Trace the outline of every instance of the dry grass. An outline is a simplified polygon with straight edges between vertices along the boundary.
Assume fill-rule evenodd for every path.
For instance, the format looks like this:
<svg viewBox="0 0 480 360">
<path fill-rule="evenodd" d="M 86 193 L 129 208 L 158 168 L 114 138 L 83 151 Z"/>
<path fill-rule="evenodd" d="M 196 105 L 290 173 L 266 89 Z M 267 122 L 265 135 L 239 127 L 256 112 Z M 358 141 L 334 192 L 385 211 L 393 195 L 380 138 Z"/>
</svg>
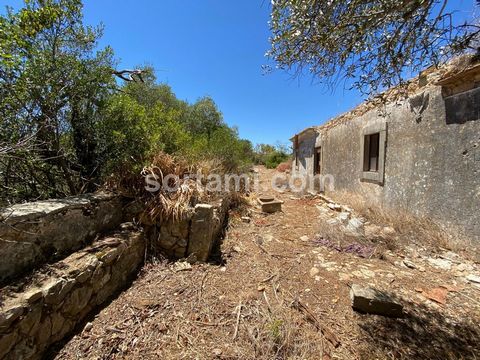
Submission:
<svg viewBox="0 0 480 360">
<path fill-rule="evenodd" d="M 389 237 L 384 235 L 385 240 L 391 243 L 392 247 L 414 244 L 422 246 L 426 246 L 432 249 L 447 249 L 455 251 L 463 251 L 467 249 L 471 249 L 471 241 L 462 236 L 458 230 L 450 227 L 446 229 L 433 220 L 427 217 L 416 216 L 404 210 L 400 209 L 391 210 L 374 204 L 358 194 L 346 192 L 337 192 L 331 196 L 336 201 L 343 204 L 347 204 L 353 208 L 355 212 L 371 223 L 394 228 L 396 232 Z"/>
<path fill-rule="evenodd" d="M 232 206 L 244 206 L 249 205 L 245 197 L 245 183 L 241 183 L 242 187 L 236 191 L 223 192 L 211 191 L 206 186 L 209 174 L 225 175 L 227 171 L 225 165 L 218 159 L 204 160 L 194 164 L 189 163 L 185 159 L 164 153 L 159 153 L 151 159 L 150 165 L 144 167 L 140 173 L 125 170 L 120 176 L 111 176 L 104 186 L 109 190 L 117 192 L 127 197 L 134 199 L 142 205 L 143 211 L 139 217 L 140 222 L 146 225 L 150 225 L 167 220 L 185 218 L 195 205 L 202 202 L 209 203 L 220 198 L 230 197 Z M 146 189 L 146 177 L 154 179 L 161 185 L 167 184 L 170 190 L 165 189 L 163 185 L 159 191 L 151 192 Z"/>
<path fill-rule="evenodd" d="M 477 289 L 472 286 L 450 293 L 445 306 L 434 306 L 415 289 L 430 289 L 441 284 L 454 284 L 459 279 L 449 272 L 432 268 L 426 261 L 414 260 L 427 268 L 425 272 L 395 265 L 405 257 L 393 253 L 393 262 L 332 250 L 313 241 L 318 228 L 318 210 L 315 205 L 322 205 L 320 199 L 292 198 L 291 193 L 276 194 L 283 202 L 283 212 L 266 215 L 254 208 L 250 209 L 252 221 L 246 222 L 230 217 L 230 224 L 221 248 L 222 263 L 196 264 L 186 271 L 176 271 L 176 265 L 165 261 L 148 263 L 132 286 L 90 320 L 92 324 L 89 330 L 80 331 L 61 349 L 55 354 L 57 359 L 243 359 L 349 359 L 417 359 L 448 358 L 478 358 L 478 313 Z M 386 319 L 376 316 L 358 314 L 352 311 L 348 288 L 352 282 L 371 286 L 402 297 L 409 315 L 406 319 Z M 267 182 L 272 171 L 263 169 L 260 174 L 263 183 Z M 331 333 L 341 342 L 337 347 L 331 342 Z"/>
</svg>

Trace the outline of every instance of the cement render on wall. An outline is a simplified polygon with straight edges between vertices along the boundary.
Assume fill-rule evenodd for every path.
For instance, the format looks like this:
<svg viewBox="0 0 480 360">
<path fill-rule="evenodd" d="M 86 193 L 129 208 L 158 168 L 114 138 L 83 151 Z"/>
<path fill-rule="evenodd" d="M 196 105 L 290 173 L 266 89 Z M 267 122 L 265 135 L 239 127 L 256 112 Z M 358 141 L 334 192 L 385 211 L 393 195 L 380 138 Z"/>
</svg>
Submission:
<svg viewBox="0 0 480 360">
<path fill-rule="evenodd" d="M 321 138 L 323 155 L 322 174 L 332 174 L 335 179 L 335 190 L 357 192 L 376 204 L 392 208 L 401 208 L 417 215 L 430 216 L 446 226 L 463 232 L 475 241 L 480 241 L 480 222 L 477 217 L 480 212 L 480 116 L 472 121 L 471 108 L 464 122 L 456 109 L 455 120 L 446 116 L 445 101 L 441 92 L 441 87 L 431 87 L 416 96 L 396 104 L 389 105 L 380 110 L 372 110 L 363 115 L 331 128 L 320 135 L 307 135 L 300 145 L 299 162 L 307 165 L 299 167 L 298 173 L 313 174 L 313 153 L 314 145 Z M 385 157 L 385 186 L 361 181 L 361 165 L 363 151 L 360 144 L 363 128 L 377 122 L 387 122 L 387 137 Z M 478 97 L 480 87 L 464 95 L 469 99 Z M 453 101 L 459 101 L 457 109 L 462 109 L 461 95 L 457 95 Z M 295 173 L 295 163 L 292 170 Z"/>
</svg>

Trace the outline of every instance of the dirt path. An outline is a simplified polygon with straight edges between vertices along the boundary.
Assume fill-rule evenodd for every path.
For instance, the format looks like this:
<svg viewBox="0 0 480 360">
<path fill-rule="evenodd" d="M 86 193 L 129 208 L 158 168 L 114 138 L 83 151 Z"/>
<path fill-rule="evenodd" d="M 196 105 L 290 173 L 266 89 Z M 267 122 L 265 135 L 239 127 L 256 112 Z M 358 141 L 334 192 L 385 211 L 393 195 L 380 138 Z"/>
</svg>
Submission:
<svg viewBox="0 0 480 360">
<path fill-rule="evenodd" d="M 239 214 L 233 214 L 222 248 L 223 264 L 194 265 L 189 269 L 180 269 L 177 264 L 165 262 L 147 265 L 132 286 L 106 307 L 54 355 L 58 359 L 363 359 L 386 358 L 467 359 L 480 357 L 479 339 L 480 335 L 480 288 L 464 280 L 461 265 L 468 271 L 478 271 L 477 265 L 460 259 L 449 260 L 451 270 L 444 270 L 418 256 L 408 268 L 403 262 L 404 251 L 391 253 L 386 260 L 374 256 L 364 257 L 358 252 L 349 253 L 329 245 L 328 241 L 319 241 L 325 225 L 320 218 L 321 198 L 296 198 L 289 192 L 275 195 L 285 202 L 282 213 L 265 215 L 252 208 L 250 224 L 243 222 Z M 352 311 L 349 293 L 351 283 L 372 286 L 394 294 L 404 304 L 407 316 L 402 319 L 392 319 L 371 315 L 361 315 Z M 272 172 L 261 169 L 262 184 L 268 182 Z"/>
</svg>

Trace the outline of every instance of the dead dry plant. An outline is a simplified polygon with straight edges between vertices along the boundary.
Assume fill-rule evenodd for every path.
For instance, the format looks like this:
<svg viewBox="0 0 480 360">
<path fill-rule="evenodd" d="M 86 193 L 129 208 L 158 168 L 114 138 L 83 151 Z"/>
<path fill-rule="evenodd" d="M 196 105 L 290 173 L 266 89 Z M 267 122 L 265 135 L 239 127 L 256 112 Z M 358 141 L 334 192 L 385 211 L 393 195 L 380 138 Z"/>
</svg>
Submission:
<svg viewBox="0 0 480 360">
<path fill-rule="evenodd" d="M 457 251 L 467 250 L 471 245 L 471 241 L 465 238 L 458 229 L 451 227 L 446 228 L 430 218 L 423 216 L 417 216 L 403 209 L 395 209 L 395 211 L 375 204 L 370 201 L 359 194 L 347 192 L 336 192 L 335 194 L 331 194 L 333 199 L 342 204 L 346 204 L 352 207 L 356 213 L 363 217 L 372 224 L 391 227 L 396 231 L 389 240 L 384 234 L 383 237 L 387 240 L 398 245 L 416 244 L 422 246 L 427 246 L 436 249 L 442 248 Z"/>
</svg>

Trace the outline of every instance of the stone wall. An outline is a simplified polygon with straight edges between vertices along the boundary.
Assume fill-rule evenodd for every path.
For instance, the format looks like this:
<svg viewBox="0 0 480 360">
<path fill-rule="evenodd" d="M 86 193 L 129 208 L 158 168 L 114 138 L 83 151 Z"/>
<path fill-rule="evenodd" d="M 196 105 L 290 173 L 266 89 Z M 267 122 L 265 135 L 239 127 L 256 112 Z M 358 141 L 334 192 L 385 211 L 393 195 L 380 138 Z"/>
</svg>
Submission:
<svg viewBox="0 0 480 360">
<path fill-rule="evenodd" d="M 294 157 L 294 161 L 292 162 L 292 166 L 291 175 L 305 175 L 309 176 L 314 174 L 314 155 L 315 147 L 320 146 L 320 135 L 318 132 L 310 131 L 299 136 L 298 148 Z"/>
<path fill-rule="evenodd" d="M 46 262 L 61 258 L 83 247 L 94 239 L 97 234 L 116 228 L 122 222 L 122 200 L 117 196 L 105 194 L 96 194 L 55 200 L 41 201 L 15 205 L 0 211 L 0 259 L 0 285 L 8 280 L 22 275 L 27 271 L 38 267 Z"/>
<path fill-rule="evenodd" d="M 37 272 L 26 284 L 15 284 L 21 291 L 14 293 L 9 293 L 3 288 L 0 312 L 0 359 L 39 359 L 48 347 L 66 336 L 95 308 L 103 303 L 127 284 L 129 278 L 135 275 L 144 258 L 145 244 L 142 233 L 125 229 L 99 241 L 53 265 L 46 273 Z"/>
<path fill-rule="evenodd" d="M 334 175 L 335 191 L 357 192 L 375 204 L 394 209 L 400 208 L 417 215 L 428 216 L 436 220 L 452 231 L 462 233 L 474 241 L 480 242 L 480 223 L 477 218 L 480 210 L 480 102 L 472 101 L 480 96 L 480 87 L 475 89 L 449 97 L 445 97 L 440 86 L 429 86 L 410 98 L 378 110 L 371 110 L 363 115 L 328 128 L 320 133 L 323 154 L 322 173 Z M 386 138 L 384 184 L 378 184 L 362 180 L 362 135 L 366 127 L 380 123 L 386 124 Z M 310 159 L 314 157 L 311 138 L 301 145 L 312 149 Z M 313 169 L 308 168 L 304 171 L 313 173 Z M 307 163 L 312 160 L 302 160 Z"/>
<path fill-rule="evenodd" d="M 146 234 L 156 251 L 177 259 L 184 258 L 188 258 L 192 261 L 199 261 L 203 262 L 207 261 L 216 242 L 220 237 L 227 214 L 230 202 L 227 198 L 212 204 L 198 204 L 179 219 L 165 221 L 161 224 L 152 225 L 146 226 Z"/>
</svg>

